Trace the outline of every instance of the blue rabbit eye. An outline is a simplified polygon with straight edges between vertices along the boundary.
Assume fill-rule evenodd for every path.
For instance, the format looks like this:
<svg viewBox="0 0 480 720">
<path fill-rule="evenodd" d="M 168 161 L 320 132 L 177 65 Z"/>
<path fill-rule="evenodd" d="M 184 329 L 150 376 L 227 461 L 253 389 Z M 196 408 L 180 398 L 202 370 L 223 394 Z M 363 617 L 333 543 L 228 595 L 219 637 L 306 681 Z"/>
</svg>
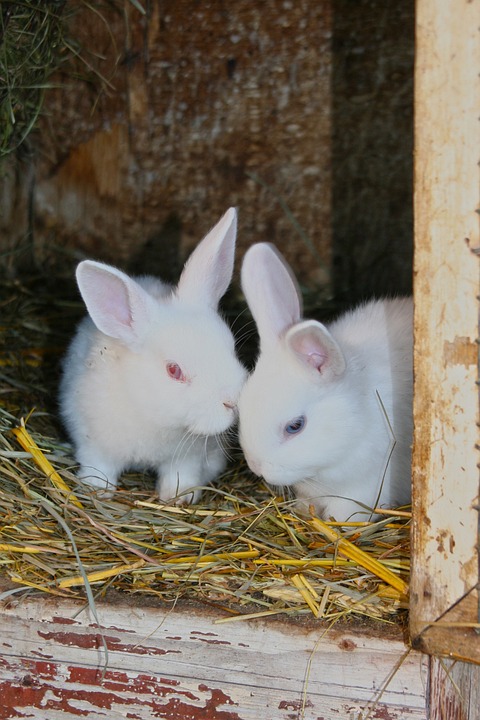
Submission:
<svg viewBox="0 0 480 720">
<path fill-rule="evenodd" d="M 291 435 L 296 434 L 302 431 L 305 425 L 306 421 L 305 416 L 299 416 L 288 423 L 285 427 L 285 432 Z"/>
</svg>

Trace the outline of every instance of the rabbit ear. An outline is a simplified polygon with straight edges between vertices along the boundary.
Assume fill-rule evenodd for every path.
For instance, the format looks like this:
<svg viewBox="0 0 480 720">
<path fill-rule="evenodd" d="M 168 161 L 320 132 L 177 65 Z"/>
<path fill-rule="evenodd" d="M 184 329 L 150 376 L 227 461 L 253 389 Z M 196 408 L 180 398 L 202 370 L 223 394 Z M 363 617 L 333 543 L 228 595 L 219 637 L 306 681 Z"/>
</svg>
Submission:
<svg viewBox="0 0 480 720">
<path fill-rule="evenodd" d="M 293 273 L 283 257 L 274 246 L 268 243 L 259 243 L 252 246 L 245 255 L 243 262 L 241 276 L 242 288 L 248 304 L 257 325 L 261 341 L 277 339 L 289 326 L 300 321 L 302 310 L 302 300 L 300 291 Z"/>
<path fill-rule="evenodd" d="M 340 376 L 345 370 L 346 364 L 342 350 L 325 326 L 314 320 L 308 320 L 297 324 L 289 329 L 285 336 L 285 341 L 301 362 L 324 378 L 331 378 Z"/>
<path fill-rule="evenodd" d="M 230 284 L 233 272 L 237 221 L 237 214 L 235 208 L 230 208 L 215 226 L 199 244 L 190 256 L 182 272 L 177 288 L 177 297 L 190 303 L 206 305 L 215 309 Z"/>
<path fill-rule="evenodd" d="M 126 345 L 133 346 L 142 341 L 151 320 L 153 301 L 146 291 L 127 275 L 113 267 L 102 263 L 86 260 L 79 264 L 76 271 L 76 276 L 78 285 L 89 314 L 98 329 L 109 336 L 123 341 Z"/>
</svg>

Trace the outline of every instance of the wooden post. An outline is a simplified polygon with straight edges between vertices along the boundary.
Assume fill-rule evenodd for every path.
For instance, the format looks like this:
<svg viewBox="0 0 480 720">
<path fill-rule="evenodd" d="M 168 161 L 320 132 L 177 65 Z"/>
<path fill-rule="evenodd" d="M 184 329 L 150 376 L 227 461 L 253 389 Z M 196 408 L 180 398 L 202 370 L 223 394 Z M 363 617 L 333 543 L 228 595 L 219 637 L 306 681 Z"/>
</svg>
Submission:
<svg viewBox="0 0 480 720">
<path fill-rule="evenodd" d="M 410 627 L 414 645 L 427 652 L 480 662 L 480 635 L 478 631 L 479 574 L 478 549 L 479 498 L 478 443 L 478 336 L 480 147 L 480 3 L 454 0 L 418 0 L 416 26 L 415 128 L 415 249 L 414 272 L 415 304 L 415 349 L 414 356 L 415 390 L 414 412 L 415 426 L 413 470 L 414 493 L 413 498 L 414 521 Z"/>
</svg>

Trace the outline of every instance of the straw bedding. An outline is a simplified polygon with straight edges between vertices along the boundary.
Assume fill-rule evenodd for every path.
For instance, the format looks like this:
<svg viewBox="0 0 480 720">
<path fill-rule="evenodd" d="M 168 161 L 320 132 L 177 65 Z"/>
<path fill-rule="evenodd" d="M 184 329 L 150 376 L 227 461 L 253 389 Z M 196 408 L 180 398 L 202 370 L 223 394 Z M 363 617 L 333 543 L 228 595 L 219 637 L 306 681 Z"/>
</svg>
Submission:
<svg viewBox="0 0 480 720">
<path fill-rule="evenodd" d="M 366 616 L 384 621 L 399 619 L 408 602 L 409 542 L 409 512 L 388 513 L 377 523 L 337 526 L 311 517 L 297 517 L 286 500 L 276 496 L 259 480 L 251 476 L 239 453 L 217 485 L 205 490 L 201 505 L 187 507 L 163 506 L 155 496 L 152 479 L 138 475 L 124 476 L 121 489 L 107 500 L 76 481 L 73 456 L 56 419 L 55 397 L 59 360 L 82 308 L 77 300 L 68 300 L 74 282 L 48 289 L 43 279 L 31 278 L 27 281 L 4 282 L 1 304 L 0 407 L 0 571 L 10 588 L 2 594 L 37 591 L 65 597 L 101 597 L 111 587 L 124 594 L 155 597 L 172 604 L 179 598 L 194 599 L 226 610 L 226 619 L 279 614 L 312 615 L 330 622 L 343 617 Z"/>
</svg>

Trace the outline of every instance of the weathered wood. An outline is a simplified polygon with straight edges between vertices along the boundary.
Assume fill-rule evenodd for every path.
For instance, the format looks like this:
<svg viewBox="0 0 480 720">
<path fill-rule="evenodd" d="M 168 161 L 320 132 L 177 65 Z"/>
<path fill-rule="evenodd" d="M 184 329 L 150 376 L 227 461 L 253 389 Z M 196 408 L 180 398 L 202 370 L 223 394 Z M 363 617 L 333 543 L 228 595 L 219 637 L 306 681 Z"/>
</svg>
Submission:
<svg viewBox="0 0 480 720">
<path fill-rule="evenodd" d="M 433 657 L 430 661 L 428 690 L 427 691 L 427 703 L 430 710 L 429 715 L 429 720 L 478 720 L 480 712 L 480 666 Z"/>
<path fill-rule="evenodd" d="M 480 4 L 476 2 L 421 0 L 417 2 L 417 34 L 415 92 L 415 259 L 414 270 L 415 296 L 415 394 L 414 407 L 415 429 L 413 464 L 414 493 L 413 560 L 411 590 L 411 631 L 415 644 L 429 652 L 480 662 L 480 636 L 469 624 L 478 623 L 478 591 L 479 569 L 478 546 L 479 501 L 478 365 L 479 224 L 480 152 Z"/>
<path fill-rule="evenodd" d="M 38 598 L 14 603 L 0 611 L 1 636 L 0 643 L 0 717 L 75 718 L 86 714 L 94 720 L 116 717 L 228 720 L 313 720 L 337 717 L 361 720 L 371 708 L 372 717 L 387 717 L 391 720 L 425 720 L 424 698 L 425 660 L 416 650 L 408 653 L 399 631 L 385 633 L 383 639 L 363 629 L 308 627 L 286 621 L 215 623 L 219 615 L 205 609 L 169 610 L 102 604 L 98 607 L 101 631 L 81 604 L 62 600 Z M 108 646 L 108 661 L 103 653 L 101 633 Z"/>
<path fill-rule="evenodd" d="M 142 16 L 128 0 L 113 3 L 105 3 L 94 13 L 88 3 L 76 2 L 78 12 L 72 14 L 71 30 L 89 67 L 80 62 L 74 70 L 52 80 L 37 134 L 32 140 L 35 170 L 31 206 L 35 256 L 42 261 L 56 259 L 54 247 L 83 253 L 144 271 L 170 273 L 173 279 L 185 256 L 231 204 L 239 207 L 239 247 L 243 249 L 260 240 L 276 241 L 302 278 L 325 287 L 329 284 L 331 240 L 330 141 L 331 0 L 260 4 L 247 0 L 227 4 L 182 0 L 174 3 L 146 2 L 147 16 Z M 7 223 L 0 247 L 19 241 L 14 220 Z M 285 202 L 311 242 L 303 242 L 279 201 Z M 64 266 L 68 253 L 59 257 Z"/>
</svg>

